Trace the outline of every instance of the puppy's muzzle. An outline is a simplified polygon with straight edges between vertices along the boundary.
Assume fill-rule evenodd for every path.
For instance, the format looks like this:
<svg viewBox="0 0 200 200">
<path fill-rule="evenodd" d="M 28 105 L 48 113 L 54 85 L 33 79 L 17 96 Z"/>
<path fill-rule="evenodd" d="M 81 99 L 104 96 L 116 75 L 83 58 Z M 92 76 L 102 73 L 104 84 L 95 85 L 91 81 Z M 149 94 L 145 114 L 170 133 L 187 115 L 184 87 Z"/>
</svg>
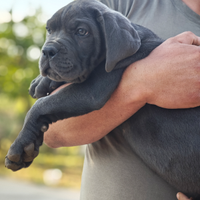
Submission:
<svg viewBox="0 0 200 200">
<path fill-rule="evenodd" d="M 58 53 L 59 50 L 54 46 L 50 45 L 43 47 L 42 52 L 42 56 L 43 64 L 41 66 L 41 73 L 43 76 L 47 76 L 48 72 L 48 71 L 50 68 L 50 63 L 53 58 L 55 58 Z"/>
<path fill-rule="evenodd" d="M 47 46 L 45 47 L 44 47 L 42 51 L 43 55 L 46 59 L 51 59 L 56 56 L 57 52 L 58 54 L 58 49 L 54 48 L 56 47 L 51 46 Z"/>
</svg>

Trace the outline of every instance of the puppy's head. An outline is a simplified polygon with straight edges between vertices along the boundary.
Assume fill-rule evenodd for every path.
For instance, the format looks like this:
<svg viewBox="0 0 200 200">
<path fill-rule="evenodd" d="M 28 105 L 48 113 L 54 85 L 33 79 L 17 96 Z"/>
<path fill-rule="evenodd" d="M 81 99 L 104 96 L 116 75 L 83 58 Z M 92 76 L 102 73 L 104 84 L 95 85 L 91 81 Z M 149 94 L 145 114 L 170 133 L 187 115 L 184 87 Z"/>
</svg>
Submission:
<svg viewBox="0 0 200 200">
<path fill-rule="evenodd" d="M 89 76 L 93 69 L 99 65 L 105 59 L 105 67 L 108 72 L 112 71 L 118 62 L 134 54 L 140 48 L 140 39 L 135 29 L 133 28 L 128 20 L 120 14 L 108 8 L 101 3 L 95 0 L 77 0 L 62 8 L 53 15 L 51 19 L 48 20 L 46 28 L 47 30 L 47 36 L 46 41 L 42 49 L 42 55 L 40 59 L 40 71 L 43 76 L 46 76 L 55 81 L 76 82 L 82 82 Z"/>
</svg>

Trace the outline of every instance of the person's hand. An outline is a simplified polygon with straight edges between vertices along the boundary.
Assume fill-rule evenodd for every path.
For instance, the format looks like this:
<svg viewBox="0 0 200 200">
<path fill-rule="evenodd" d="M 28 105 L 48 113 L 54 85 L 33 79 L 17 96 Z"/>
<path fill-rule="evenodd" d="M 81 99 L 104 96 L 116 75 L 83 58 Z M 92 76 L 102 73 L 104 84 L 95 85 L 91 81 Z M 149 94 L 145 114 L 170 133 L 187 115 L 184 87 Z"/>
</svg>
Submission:
<svg viewBox="0 0 200 200">
<path fill-rule="evenodd" d="M 177 199 L 180 200 L 192 200 L 192 198 L 189 198 L 182 193 L 180 192 L 178 193 L 177 194 Z"/>
<path fill-rule="evenodd" d="M 142 60 L 138 62 L 132 64 L 132 66 L 127 69 L 124 74 L 124 80 L 130 80 L 128 81 L 121 82 L 123 88 L 126 88 L 130 94 L 128 99 L 135 98 L 134 95 L 138 95 L 138 97 L 146 101 L 146 103 L 153 104 L 161 107 L 168 108 L 184 108 L 195 107 L 200 105 L 200 47 L 197 45 L 200 45 L 200 38 L 190 32 L 185 32 L 167 40 L 151 52 L 149 56 Z"/>
</svg>

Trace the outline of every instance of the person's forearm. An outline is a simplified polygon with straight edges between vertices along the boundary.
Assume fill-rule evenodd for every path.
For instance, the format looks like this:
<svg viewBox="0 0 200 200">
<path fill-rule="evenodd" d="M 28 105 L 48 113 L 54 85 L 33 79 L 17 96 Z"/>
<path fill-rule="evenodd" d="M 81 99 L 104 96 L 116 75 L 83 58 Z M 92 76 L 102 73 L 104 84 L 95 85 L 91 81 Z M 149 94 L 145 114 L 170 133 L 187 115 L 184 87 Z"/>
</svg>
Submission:
<svg viewBox="0 0 200 200">
<path fill-rule="evenodd" d="M 91 113 L 81 116 L 62 120 L 57 122 L 50 126 L 48 131 L 44 135 L 44 142 L 49 146 L 53 148 L 64 146 L 70 146 L 81 145 L 91 143 L 96 141 L 100 139 L 139 110 L 145 103 L 145 101 L 140 101 L 142 95 L 141 90 L 135 88 L 135 95 L 131 94 L 134 97 L 130 97 L 128 92 L 129 88 L 125 86 L 123 81 L 114 92 L 111 97 L 105 105 L 100 110 L 91 112 Z M 132 68 L 136 66 L 136 63 L 129 67 L 135 71 L 135 76 L 137 71 Z M 123 75 L 126 76 L 126 73 Z"/>
<path fill-rule="evenodd" d="M 185 33 L 168 40 L 154 50 L 149 56 L 144 59 L 134 63 L 125 70 L 121 81 L 118 87 L 109 100 L 101 110 L 93 112 L 83 116 L 68 119 L 54 123 L 44 135 L 44 141 L 48 146 L 53 147 L 70 146 L 90 143 L 98 140 L 104 136 L 127 119 L 140 109 L 145 103 L 154 104 L 161 107 L 168 108 L 188 108 L 198 106 L 200 105 L 200 80 L 200 47 L 194 46 L 195 45 L 200 45 L 200 38 L 190 33 Z"/>
</svg>

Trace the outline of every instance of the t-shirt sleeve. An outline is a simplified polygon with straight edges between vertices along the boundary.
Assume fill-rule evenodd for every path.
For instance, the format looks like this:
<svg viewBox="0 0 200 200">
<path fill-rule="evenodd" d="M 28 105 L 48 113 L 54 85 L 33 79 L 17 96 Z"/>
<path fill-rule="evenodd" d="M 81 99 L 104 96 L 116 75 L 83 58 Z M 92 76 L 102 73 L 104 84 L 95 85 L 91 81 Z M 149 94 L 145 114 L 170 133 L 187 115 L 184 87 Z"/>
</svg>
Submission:
<svg viewBox="0 0 200 200">
<path fill-rule="evenodd" d="M 125 16 L 127 17 L 133 4 L 134 4 L 134 0 L 125 0 L 127 1 L 121 0 L 100 0 L 100 2 L 104 3 L 106 5 L 110 8 L 121 13 Z"/>
</svg>

